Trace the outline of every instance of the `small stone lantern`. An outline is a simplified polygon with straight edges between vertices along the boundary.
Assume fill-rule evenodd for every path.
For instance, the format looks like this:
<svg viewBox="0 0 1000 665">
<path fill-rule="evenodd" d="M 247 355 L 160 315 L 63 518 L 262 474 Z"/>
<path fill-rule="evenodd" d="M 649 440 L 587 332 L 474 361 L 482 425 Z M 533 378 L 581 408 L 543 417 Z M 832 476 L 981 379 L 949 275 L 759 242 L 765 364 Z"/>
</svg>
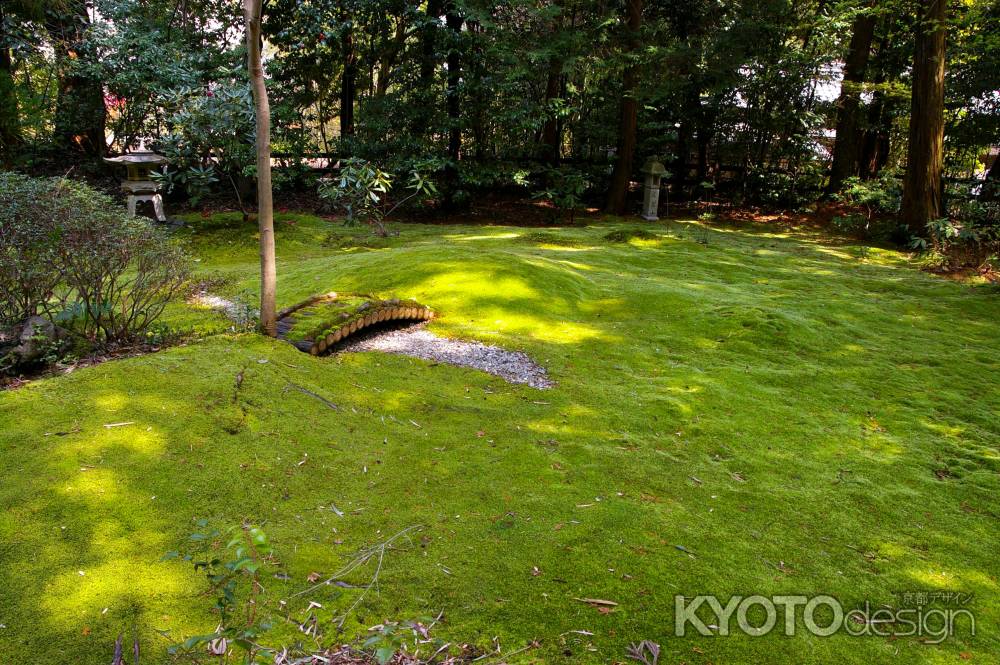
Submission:
<svg viewBox="0 0 1000 665">
<path fill-rule="evenodd" d="M 127 203 L 129 215 L 135 216 L 137 202 L 146 201 L 152 203 L 157 221 L 163 222 L 168 221 L 164 212 L 162 197 L 159 191 L 159 185 L 151 179 L 150 173 L 154 168 L 169 162 L 167 158 L 151 151 L 145 150 L 141 145 L 138 151 L 112 158 L 104 158 L 106 163 L 126 165 L 127 171 L 127 179 L 121 183 L 122 190 L 127 193 Z"/>
<path fill-rule="evenodd" d="M 640 171 L 645 174 L 643 202 L 641 217 L 648 221 L 658 221 L 658 208 L 661 183 L 661 179 L 667 172 L 663 164 L 654 156 L 649 158 Z"/>
</svg>

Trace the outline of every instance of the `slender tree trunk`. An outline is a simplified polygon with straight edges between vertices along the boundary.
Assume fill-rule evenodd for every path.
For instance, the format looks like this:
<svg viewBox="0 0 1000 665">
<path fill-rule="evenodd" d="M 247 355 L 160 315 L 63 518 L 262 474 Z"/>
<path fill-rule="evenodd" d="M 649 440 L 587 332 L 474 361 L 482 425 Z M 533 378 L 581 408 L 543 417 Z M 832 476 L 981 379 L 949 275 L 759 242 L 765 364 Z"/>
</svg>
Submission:
<svg viewBox="0 0 1000 665">
<path fill-rule="evenodd" d="M 541 137 L 542 158 L 554 165 L 558 163 L 560 156 L 560 124 L 558 118 L 554 116 L 548 116 L 543 126 Z M 563 62 L 561 58 L 553 56 L 549 62 L 545 95 L 545 105 L 547 110 L 553 100 L 559 98 L 562 88 L 561 83 Z"/>
<path fill-rule="evenodd" d="M 944 121 L 943 115 L 947 9 L 946 0 L 923 0 L 920 19 L 917 28 L 913 65 L 913 75 L 907 168 L 904 180 L 901 220 L 911 233 L 924 235 L 928 222 L 942 216 L 942 185 Z"/>
<path fill-rule="evenodd" d="M 432 88 L 438 63 L 436 48 L 436 42 L 439 20 L 443 10 L 442 0 L 428 0 L 426 6 L 425 23 L 420 32 L 420 40 L 421 54 L 419 68 L 419 77 L 422 89 L 426 90 Z"/>
<path fill-rule="evenodd" d="M 342 136 L 353 136 L 355 131 L 354 109 L 356 97 L 357 63 L 354 45 L 353 28 L 349 26 L 344 29 L 342 37 L 343 71 L 341 83 L 340 116 L 340 128 Z"/>
<path fill-rule="evenodd" d="M 828 187 L 828 193 L 838 192 L 847 178 L 859 175 L 861 146 L 863 138 L 861 131 L 861 86 L 864 82 L 874 36 L 876 18 L 872 12 L 866 11 L 856 18 L 853 24 L 851 41 L 844 67 L 844 76 L 838 104 L 837 123 L 833 159 Z"/>
<path fill-rule="evenodd" d="M 987 202 L 991 202 L 1000 200 L 1000 154 L 994 160 L 985 177 L 985 180 L 981 190 L 980 200 Z"/>
<path fill-rule="evenodd" d="M 427 0 L 423 26 L 419 30 L 419 43 L 420 51 L 418 73 L 418 96 L 419 102 L 413 110 L 411 125 L 411 131 L 418 136 L 426 136 L 434 131 L 435 120 L 439 102 L 439 89 L 436 83 L 436 76 L 439 64 L 437 49 L 439 20 L 443 12 L 443 0 Z"/>
<path fill-rule="evenodd" d="M 891 119 L 888 113 L 887 104 L 884 93 L 876 92 L 868 112 L 867 128 L 864 133 L 864 140 L 860 160 L 860 176 L 866 180 L 877 177 L 888 161 L 891 137 Z"/>
<path fill-rule="evenodd" d="M 379 62 L 379 71 L 375 93 L 375 97 L 381 99 L 386 95 L 392 79 L 392 73 L 404 48 L 408 34 L 406 21 L 401 17 L 397 24 L 390 45 L 383 52 Z"/>
<path fill-rule="evenodd" d="M 452 210 L 455 206 L 455 194 L 459 187 L 458 161 L 461 159 L 462 143 L 461 110 L 460 86 L 462 75 L 461 66 L 460 39 L 464 18 L 460 15 L 454 2 L 448 2 L 446 10 L 446 25 L 451 34 L 451 40 L 446 59 L 447 69 L 446 106 L 448 121 L 448 163 L 443 172 L 444 190 L 443 208 Z"/>
<path fill-rule="evenodd" d="M 7 162 L 21 142 L 20 125 L 17 96 L 13 78 L 13 66 L 10 49 L 5 46 L 0 46 L 0 164 Z M 0 30 L 4 23 L 4 17 L 2 4 L 0 4 Z M 0 31 L 0 38 L 3 39 L 3 35 Z"/>
<path fill-rule="evenodd" d="M 17 91 L 14 87 L 14 64 L 7 46 L 0 45 L 0 164 L 7 163 L 21 143 L 21 120 L 18 114 L 17 99 Z M 0 1 L 0 44 L 5 41 L 3 31 L 4 22 L 3 3 Z"/>
<path fill-rule="evenodd" d="M 447 28 L 452 31 L 454 42 L 448 52 L 447 59 L 448 70 L 447 83 L 447 112 L 449 120 L 449 135 L 448 152 L 450 159 L 457 162 L 460 158 L 461 146 L 461 103 L 459 86 L 461 81 L 461 56 L 458 43 L 464 21 L 463 17 L 457 13 L 457 7 L 451 2 L 448 8 L 446 19 Z"/>
<path fill-rule="evenodd" d="M 89 26 L 89 15 L 85 0 L 70 0 L 62 10 L 52 16 L 48 23 L 49 32 L 52 37 L 58 75 L 58 92 L 54 122 L 54 142 L 61 147 L 80 151 L 88 155 L 101 156 L 106 151 L 105 134 L 106 111 L 101 80 L 92 77 L 82 70 L 81 65 L 88 56 L 82 49 L 86 30 Z"/>
<path fill-rule="evenodd" d="M 637 141 L 637 113 L 638 107 L 635 94 L 638 78 L 638 67 L 633 61 L 626 66 L 623 77 L 617 159 L 614 169 L 606 207 L 606 211 L 611 214 L 624 214 Z M 628 53 L 634 57 L 640 49 L 640 33 L 643 5 L 643 0 L 627 0 Z"/>
<path fill-rule="evenodd" d="M 262 332 L 274 338 L 277 334 L 276 303 L 276 268 L 271 174 L 270 129 L 270 109 L 261 58 L 261 0 L 243 0 L 248 54 L 248 68 L 255 106 L 256 126 L 258 220 L 259 232 L 261 278 L 260 291 L 260 320 Z"/>
</svg>

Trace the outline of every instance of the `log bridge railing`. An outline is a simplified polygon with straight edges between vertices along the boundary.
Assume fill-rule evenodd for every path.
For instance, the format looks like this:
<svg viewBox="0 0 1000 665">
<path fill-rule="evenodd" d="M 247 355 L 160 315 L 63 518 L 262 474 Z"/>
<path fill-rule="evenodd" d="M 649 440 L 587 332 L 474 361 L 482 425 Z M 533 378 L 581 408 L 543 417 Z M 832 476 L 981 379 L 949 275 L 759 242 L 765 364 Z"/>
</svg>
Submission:
<svg viewBox="0 0 1000 665">
<path fill-rule="evenodd" d="M 278 337 L 291 343 L 299 349 L 312 355 L 321 355 L 331 350 L 335 345 L 354 334 L 384 323 L 426 321 L 435 317 L 434 311 L 412 300 L 390 299 L 380 299 L 369 296 L 330 293 L 314 297 L 295 306 L 279 312 Z"/>
</svg>

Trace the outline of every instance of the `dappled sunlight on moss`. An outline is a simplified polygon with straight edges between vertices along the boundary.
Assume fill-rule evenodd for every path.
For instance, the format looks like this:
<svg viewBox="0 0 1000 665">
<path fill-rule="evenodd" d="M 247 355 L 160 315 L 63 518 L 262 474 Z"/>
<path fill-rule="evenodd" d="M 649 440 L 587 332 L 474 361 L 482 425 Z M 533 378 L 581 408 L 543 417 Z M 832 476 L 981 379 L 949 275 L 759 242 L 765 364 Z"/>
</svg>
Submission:
<svg viewBox="0 0 1000 665">
<path fill-rule="evenodd" d="M 66 495 L 76 499 L 82 499 L 92 504 L 119 500 L 118 488 L 116 475 L 112 470 L 82 467 L 79 475 L 64 486 L 61 491 Z"/>
<path fill-rule="evenodd" d="M 199 590 L 188 573 L 175 565 L 160 562 L 148 563 L 156 559 L 147 553 L 139 557 L 117 556 L 80 570 L 67 570 L 53 575 L 45 594 L 39 600 L 39 608 L 44 611 L 41 619 L 62 629 L 75 627 L 79 630 L 105 620 L 120 621 L 124 618 L 134 625 L 138 617 L 127 615 L 153 608 L 164 600 L 188 596 Z M 158 627 L 189 630 L 199 625 L 184 617 L 178 622 L 164 621 L 162 616 L 146 618 Z M 108 631 L 123 630 L 128 624 L 119 624 Z M 145 540 L 140 538 L 138 542 L 146 544 Z M 102 650 L 106 650 L 108 645 L 102 645 Z M 203 624 L 199 627 L 203 630 L 207 627 Z"/>
</svg>

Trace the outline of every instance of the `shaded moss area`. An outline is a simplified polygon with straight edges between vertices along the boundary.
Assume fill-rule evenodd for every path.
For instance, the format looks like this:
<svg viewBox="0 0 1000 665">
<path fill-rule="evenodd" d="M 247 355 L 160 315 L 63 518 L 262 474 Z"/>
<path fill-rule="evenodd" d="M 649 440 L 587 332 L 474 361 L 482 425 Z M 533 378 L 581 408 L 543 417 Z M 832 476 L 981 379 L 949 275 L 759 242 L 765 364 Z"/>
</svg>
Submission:
<svg viewBox="0 0 1000 665">
<path fill-rule="evenodd" d="M 371 295 L 330 293 L 312 298 L 284 312 L 279 323 L 279 337 L 290 342 L 298 348 L 314 355 L 325 352 L 332 345 L 365 328 L 390 321 L 403 321 L 426 320 L 433 317 L 433 311 L 412 299 L 380 299 Z"/>
</svg>

